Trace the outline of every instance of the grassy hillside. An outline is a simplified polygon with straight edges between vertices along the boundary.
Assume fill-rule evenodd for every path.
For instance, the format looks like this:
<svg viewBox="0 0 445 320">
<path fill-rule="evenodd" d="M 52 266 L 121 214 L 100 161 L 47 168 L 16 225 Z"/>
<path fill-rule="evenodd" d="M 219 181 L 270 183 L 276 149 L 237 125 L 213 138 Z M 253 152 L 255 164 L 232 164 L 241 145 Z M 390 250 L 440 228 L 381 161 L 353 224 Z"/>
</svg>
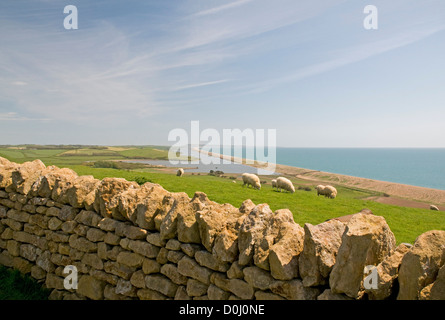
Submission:
<svg viewBox="0 0 445 320">
<path fill-rule="evenodd" d="M 152 146 L 115 146 L 111 147 L 103 146 L 57 146 L 23 145 L 20 146 L 0 146 L 0 156 L 4 157 L 12 161 L 19 163 L 36 159 L 40 159 L 47 165 L 66 166 L 98 161 L 113 160 L 144 159 L 168 160 L 168 149 L 164 147 Z"/>
</svg>

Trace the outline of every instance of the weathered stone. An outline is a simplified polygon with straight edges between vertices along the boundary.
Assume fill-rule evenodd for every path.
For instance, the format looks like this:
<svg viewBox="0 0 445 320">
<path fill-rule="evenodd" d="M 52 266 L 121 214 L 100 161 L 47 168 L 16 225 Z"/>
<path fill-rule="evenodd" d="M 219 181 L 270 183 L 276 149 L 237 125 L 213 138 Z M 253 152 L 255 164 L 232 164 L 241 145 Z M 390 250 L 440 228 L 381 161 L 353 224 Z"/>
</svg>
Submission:
<svg viewBox="0 0 445 320">
<path fill-rule="evenodd" d="M 93 210 L 94 203 L 96 194 L 95 191 L 100 184 L 100 180 L 96 179 L 90 175 L 85 176 L 79 176 L 72 180 L 72 183 L 66 192 L 66 197 L 70 205 L 75 208 L 87 208 L 87 210 Z"/>
<path fill-rule="evenodd" d="M 197 221 L 201 239 L 204 246 L 211 253 L 216 236 L 225 228 L 227 217 L 231 216 L 233 212 L 238 212 L 238 209 L 229 204 L 220 205 L 220 204 L 214 205 L 208 205 L 203 208 L 203 210 L 196 212 L 196 221 Z"/>
<path fill-rule="evenodd" d="M 247 283 L 249 283 L 252 287 L 257 288 L 261 290 L 265 290 L 269 289 L 270 285 L 274 282 L 274 278 L 270 275 L 270 273 L 266 271 L 255 266 L 251 266 L 253 267 L 247 267 L 243 269 L 244 279 Z"/>
<path fill-rule="evenodd" d="M 0 252 L 0 265 L 2 265 L 8 267 L 12 267 L 13 265 L 13 256 L 11 256 L 6 250 L 2 252 Z"/>
<path fill-rule="evenodd" d="M 115 292 L 117 283 L 114 285 L 107 284 L 104 289 L 104 299 L 107 300 L 121 301 L 122 300 L 131 300 L 131 298 L 120 294 L 118 294 Z"/>
<path fill-rule="evenodd" d="M 286 300 L 286 299 L 276 294 L 269 292 L 260 291 L 256 291 L 255 294 L 256 301 L 257 300 Z"/>
<path fill-rule="evenodd" d="M 138 184 L 135 182 L 130 182 L 122 178 L 104 178 L 97 186 L 95 190 L 95 199 L 93 204 L 94 210 L 102 215 L 102 217 L 106 217 L 121 220 L 125 220 L 125 218 L 121 216 L 112 216 L 112 211 L 118 204 L 118 199 L 117 195 L 130 188 L 139 188 Z"/>
<path fill-rule="evenodd" d="M 178 272 L 187 277 L 195 279 L 202 282 L 202 283 L 209 284 L 210 282 L 210 276 L 212 272 L 208 269 L 204 267 L 199 266 L 197 262 L 187 256 L 184 256 L 178 263 Z"/>
<path fill-rule="evenodd" d="M 160 250 L 159 248 L 147 242 L 134 240 L 134 241 L 130 240 L 128 244 L 128 248 L 133 251 L 146 257 L 151 258 L 155 258 L 158 254 Z"/>
<path fill-rule="evenodd" d="M 329 280 L 330 287 L 333 293 L 344 293 L 353 298 L 360 298 L 364 292 L 363 283 L 365 266 L 372 265 L 377 266 L 389 254 L 393 252 L 395 248 L 395 238 L 384 218 L 380 216 L 371 215 L 359 213 L 354 215 L 349 222 L 342 237 L 342 242 L 336 257 L 336 262 L 331 272 Z"/>
<path fill-rule="evenodd" d="M 50 218 L 50 217 L 43 215 L 35 214 L 37 215 L 31 215 L 29 219 L 29 223 L 32 224 L 34 224 L 44 229 L 48 228 L 48 222 Z"/>
<path fill-rule="evenodd" d="M 116 235 L 121 236 L 127 237 L 127 238 L 135 240 L 142 239 L 146 239 L 147 234 L 147 230 L 134 226 L 121 223 L 120 223 L 116 225 Z"/>
<path fill-rule="evenodd" d="M 166 240 L 162 239 L 160 233 L 154 232 L 156 233 L 151 233 L 147 234 L 146 240 L 151 244 L 160 247 L 164 247 L 166 244 Z"/>
<path fill-rule="evenodd" d="M 23 230 L 23 223 L 17 221 L 9 218 L 4 218 L 6 219 L 2 219 L 2 223 L 10 228 L 15 231 L 19 231 Z"/>
<path fill-rule="evenodd" d="M 94 228 L 89 228 L 86 234 L 86 238 L 90 241 L 93 242 L 99 242 L 104 241 L 105 236 L 106 234 L 102 230 Z"/>
<path fill-rule="evenodd" d="M 304 224 L 304 233 L 305 233 L 303 250 L 299 258 L 299 272 L 305 286 L 313 286 L 324 285 L 328 281 L 328 277 L 335 263 L 337 254 L 341 244 L 341 240 L 346 226 L 341 222 L 337 220 L 331 220 L 314 226 L 308 223 Z"/>
<path fill-rule="evenodd" d="M 179 251 L 171 251 L 169 250 L 167 257 L 168 261 L 175 263 L 177 263 L 183 258 L 185 254 Z"/>
<path fill-rule="evenodd" d="M 101 221 L 103 226 L 104 222 L 102 222 L 102 218 L 99 215 L 93 211 L 81 210 L 76 216 L 74 220 L 85 225 L 92 227 L 97 227 L 99 224 Z"/>
<path fill-rule="evenodd" d="M 298 277 L 298 261 L 300 253 L 303 251 L 304 235 L 304 229 L 297 224 L 293 220 L 290 222 L 281 222 L 275 244 L 270 249 L 269 258 L 269 262 L 271 274 L 275 279 L 282 280 L 289 280 Z"/>
<path fill-rule="evenodd" d="M 63 290 L 64 288 L 64 278 L 57 276 L 51 273 L 47 273 L 45 284 L 46 287 L 50 289 L 54 289 Z M 82 294 L 84 293 L 78 292 Z"/>
<path fill-rule="evenodd" d="M 116 276 L 100 270 L 93 269 L 90 271 L 90 275 L 99 280 L 104 281 L 114 286 L 117 285 L 117 284 L 119 277 Z"/>
<path fill-rule="evenodd" d="M 121 238 L 113 233 L 111 232 L 107 232 L 104 237 L 103 241 L 108 244 L 113 245 L 119 245 Z"/>
<path fill-rule="evenodd" d="M 166 276 L 174 283 L 179 285 L 183 285 L 187 284 L 187 277 L 184 276 L 178 272 L 177 266 L 169 263 L 163 265 L 160 269 L 160 273 Z"/>
<path fill-rule="evenodd" d="M 201 265 L 213 270 L 222 272 L 226 272 L 229 268 L 229 265 L 218 260 L 215 255 L 213 255 L 207 251 L 199 251 L 195 253 L 195 258 L 197 262 Z"/>
<path fill-rule="evenodd" d="M 104 266 L 103 262 L 99 257 L 97 254 L 91 253 L 88 253 L 84 254 L 81 260 L 81 262 L 92 267 L 97 270 L 102 270 Z"/>
<path fill-rule="evenodd" d="M 157 291 L 169 297 L 174 297 L 178 286 L 166 277 L 162 275 L 147 275 L 145 278 L 146 287 L 153 290 Z"/>
<path fill-rule="evenodd" d="M 317 300 L 353 300 L 353 299 L 343 294 L 337 293 L 331 293 L 333 292 L 329 289 L 325 289 L 322 294 L 320 294 L 317 298 Z"/>
<path fill-rule="evenodd" d="M 30 244 L 22 244 L 20 247 L 20 256 L 30 261 L 35 261 L 37 257 L 37 248 L 34 246 Z"/>
<path fill-rule="evenodd" d="M 12 256 L 16 257 L 20 255 L 20 242 L 13 240 L 9 240 L 8 242 L 7 240 L 6 249 L 7 249 L 9 254 Z"/>
<path fill-rule="evenodd" d="M 57 218 L 56 217 L 52 217 L 48 222 L 48 228 L 51 230 L 57 230 L 61 229 L 61 226 L 63 222 Z"/>
<path fill-rule="evenodd" d="M 28 222 L 30 217 L 31 216 L 27 213 L 23 211 L 19 211 L 14 209 L 10 209 L 7 213 L 7 217 L 14 220 L 21 222 Z"/>
<path fill-rule="evenodd" d="M 137 268 L 131 267 L 126 266 L 128 265 L 119 264 L 121 263 L 110 261 L 108 261 L 104 263 L 104 271 L 120 277 L 124 279 L 125 280 L 129 280 L 131 276 L 136 269 Z"/>
<path fill-rule="evenodd" d="M 142 270 L 145 274 L 149 274 L 156 273 L 160 272 L 161 265 L 156 261 L 151 259 L 144 259 L 142 266 Z"/>
<path fill-rule="evenodd" d="M 48 273 L 50 273 L 54 272 L 55 268 L 54 264 L 52 263 L 50 259 L 51 258 L 51 254 L 49 251 L 45 251 L 41 253 L 41 254 L 37 256 L 36 261 L 36 265 L 38 266 Z"/>
<path fill-rule="evenodd" d="M 125 265 L 129 267 L 134 267 L 136 268 L 141 267 L 144 260 L 144 257 L 141 255 L 136 253 L 125 251 L 123 251 L 118 254 L 117 258 L 117 262 L 121 264 Z"/>
<path fill-rule="evenodd" d="M 130 281 L 119 279 L 116 285 L 115 292 L 117 294 L 119 294 L 131 297 L 136 297 L 137 295 L 137 289 L 132 285 Z"/>
<path fill-rule="evenodd" d="M 227 272 L 227 274 L 228 278 L 232 279 L 239 278 L 237 279 L 242 279 L 244 275 L 243 273 L 243 269 L 236 260 L 230 267 Z"/>
<path fill-rule="evenodd" d="M 163 205 L 160 209 L 158 213 L 154 218 L 155 224 L 156 229 L 160 231 L 161 237 L 163 239 L 170 239 L 176 237 L 178 231 L 177 228 L 177 221 L 179 212 L 186 210 L 190 207 L 190 199 L 187 194 L 183 192 L 177 193 L 170 193 L 164 197 L 163 202 L 162 200 Z"/>
<path fill-rule="evenodd" d="M 19 166 L 12 171 L 11 177 L 12 181 L 12 185 L 16 192 L 23 194 L 28 194 L 32 186 L 37 179 L 40 175 L 46 168 L 42 161 L 37 159 L 33 161 L 24 163 Z"/>
<path fill-rule="evenodd" d="M 71 235 L 69 238 L 69 243 L 71 247 L 80 251 L 87 252 L 97 252 L 97 244 L 90 241 L 83 237 L 81 237 L 77 235 Z"/>
<path fill-rule="evenodd" d="M 192 257 L 193 258 L 196 252 L 201 250 L 202 249 L 201 246 L 200 246 L 196 244 L 192 244 L 184 243 L 185 244 L 181 244 L 181 248 L 182 252 L 183 252 L 190 257 Z"/>
<path fill-rule="evenodd" d="M 436 280 L 432 283 L 425 287 L 424 288 L 420 293 L 419 298 L 421 300 L 445 300 L 445 263 L 439 270 Z"/>
<path fill-rule="evenodd" d="M 97 227 L 98 227 L 102 230 L 110 232 L 114 232 L 116 227 L 116 226 L 119 222 L 113 219 L 109 218 L 103 218 L 98 222 Z"/>
<path fill-rule="evenodd" d="M 192 300 L 192 297 L 188 296 L 185 286 L 179 286 L 177 290 L 175 295 L 174 300 Z"/>
<path fill-rule="evenodd" d="M 289 300 L 315 300 L 320 293 L 320 290 L 317 288 L 308 287 L 304 287 L 302 281 L 298 279 L 287 281 L 278 280 L 274 282 L 270 285 L 270 290 L 274 293 L 279 295 Z"/>
<path fill-rule="evenodd" d="M 133 273 L 130 279 L 130 283 L 135 287 L 138 288 L 145 288 L 145 275 L 143 271 L 141 270 L 140 270 Z"/>
<path fill-rule="evenodd" d="M 205 206 L 210 205 L 215 203 L 208 199 L 205 193 L 200 192 L 196 192 L 193 198 L 187 204 L 183 203 L 182 207 L 178 212 L 177 222 L 178 240 L 182 242 L 191 243 L 196 243 L 201 244 L 201 241 L 198 223 L 197 224 L 196 217 L 196 212 L 202 210 Z"/>
<path fill-rule="evenodd" d="M 412 246 L 402 243 L 397 247 L 393 253 L 385 257 L 383 261 L 377 266 L 377 271 L 378 279 L 376 284 L 376 288 L 371 287 L 371 288 L 365 290 L 370 300 L 383 300 L 388 298 L 392 295 L 392 291 L 394 283 L 398 276 L 398 272 L 403 258 L 406 253 L 410 250 Z"/>
<path fill-rule="evenodd" d="M 37 236 L 44 236 L 46 230 L 36 225 L 32 225 L 28 223 L 26 223 L 25 225 L 24 223 L 23 230 L 24 232 L 33 234 Z"/>
<path fill-rule="evenodd" d="M 137 291 L 137 296 L 142 300 L 165 300 L 169 298 L 157 291 L 149 289 L 141 289 Z"/>
<path fill-rule="evenodd" d="M 156 258 L 156 261 L 161 264 L 165 264 L 168 263 L 168 256 L 169 250 L 165 249 L 166 248 L 161 248 Z"/>
<path fill-rule="evenodd" d="M 187 295 L 193 297 L 197 297 L 205 295 L 207 293 L 208 285 L 194 279 L 188 279 L 188 281 L 186 281 L 187 286 L 186 289 Z"/>
<path fill-rule="evenodd" d="M 158 185 L 149 184 L 149 194 L 143 199 L 141 203 L 137 203 L 135 211 L 136 219 L 136 224 L 140 227 L 149 230 L 156 230 L 155 225 L 155 218 L 163 207 L 163 198 L 169 194 L 165 189 Z"/>
<path fill-rule="evenodd" d="M 84 275 L 82 276 L 81 276 L 78 282 L 78 293 L 87 297 L 93 300 L 102 300 L 104 297 L 104 290 L 106 283 L 106 282 L 97 279 L 89 275 Z"/>
<path fill-rule="evenodd" d="M 181 243 L 177 240 L 173 239 L 169 239 L 171 240 L 168 240 L 165 246 L 166 249 L 171 250 L 177 251 L 181 249 Z"/>
<path fill-rule="evenodd" d="M 400 287 L 397 299 L 402 300 L 414 300 L 419 299 L 419 295 L 421 290 L 435 281 L 440 268 L 445 264 L 445 231 L 439 230 L 433 230 L 424 233 L 417 238 L 411 250 L 404 255 L 399 271 L 398 279 Z"/>
<path fill-rule="evenodd" d="M 229 279 L 221 274 L 215 274 L 214 279 L 214 284 L 218 287 L 226 291 L 229 291 L 234 294 L 238 297 L 242 299 L 252 299 L 254 295 L 254 290 L 252 286 L 245 281 L 240 279 Z"/>
<path fill-rule="evenodd" d="M 36 236 L 25 232 L 19 231 L 14 231 L 13 234 L 13 239 L 17 241 L 32 244 L 36 244 L 40 238 Z"/>
<path fill-rule="evenodd" d="M 230 292 L 227 292 L 223 290 L 212 284 L 210 284 L 208 288 L 207 293 L 209 300 L 226 300 L 229 298 L 230 294 Z"/>
<path fill-rule="evenodd" d="M 265 236 L 266 231 L 273 220 L 273 213 L 267 204 L 260 204 L 255 207 L 244 219 L 239 231 L 238 243 L 239 251 L 239 265 L 246 265 L 252 261 L 255 254 L 256 260 L 255 264 L 262 264 L 269 256 L 265 257 L 264 250 L 261 250 L 261 243 L 268 244 L 274 239 Z"/>
<path fill-rule="evenodd" d="M 67 205 L 64 205 L 60 210 L 58 217 L 60 220 L 65 221 L 70 221 L 74 219 L 79 211 L 79 210 Z"/>
<path fill-rule="evenodd" d="M 46 278 L 46 274 L 47 274 L 44 270 L 36 265 L 33 265 L 31 268 L 31 275 L 34 279 L 38 280 L 42 280 Z"/>
</svg>

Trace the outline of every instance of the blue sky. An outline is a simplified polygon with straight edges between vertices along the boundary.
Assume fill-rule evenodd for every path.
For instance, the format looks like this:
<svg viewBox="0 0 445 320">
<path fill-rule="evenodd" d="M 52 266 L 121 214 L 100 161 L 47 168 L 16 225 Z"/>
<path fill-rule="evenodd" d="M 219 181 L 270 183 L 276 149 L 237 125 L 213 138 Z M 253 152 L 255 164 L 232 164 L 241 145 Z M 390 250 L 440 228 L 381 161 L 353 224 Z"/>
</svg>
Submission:
<svg viewBox="0 0 445 320">
<path fill-rule="evenodd" d="M 41 144 L 103 144 L 107 145 L 168 144 L 168 132 L 175 128 L 189 129 L 191 120 L 199 120 L 201 129 L 277 129 L 277 146 L 292 147 L 445 147 L 445 3 L 441 0 L 348 1 L 344 0 L 226 0 L 63 1 L 41 0 L 28 1 L 4 0 L 0 5 L 0 144 L 36 143 Z M 365 30 L 363 9 L 370 3 L 378 8 L 379 30 Z M 78 8 L 78 30 L 65 30 L 63 7 L 72 4 Z"/>
</svg>

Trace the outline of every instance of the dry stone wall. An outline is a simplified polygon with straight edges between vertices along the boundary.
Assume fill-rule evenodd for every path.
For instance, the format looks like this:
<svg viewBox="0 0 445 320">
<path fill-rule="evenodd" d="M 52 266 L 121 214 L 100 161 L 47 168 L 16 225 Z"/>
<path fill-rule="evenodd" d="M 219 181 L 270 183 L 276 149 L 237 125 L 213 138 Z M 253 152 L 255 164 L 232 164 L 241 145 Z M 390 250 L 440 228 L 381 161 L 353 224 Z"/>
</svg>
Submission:
<svg viewBox="0 0 445 320">
<path fill-rule="evenodd" d="M 95 179 L 91 176 L 79 176 L 71 170 L 44 165 L 40 160 L 17 164 L 0 157 L 0 264 L 17 269 L 41 282 L 52 291 L 50 299 L 155 299 L 206 300 L 254 299 L 263 300 L 298 299 L 325 300 L 372 299 L 445 299 L 445 231 L 433 230 L 419 236 L 414 245 L 404 244 L 397 246 L 395 238 L 384 218 L 365 211 L 350 216 L 346 219 L 333 219 L 317 225 L 306 224 L 302 227 L 294 222 L 292 214 L 288 209 L 272 212 L 267 204 L 255 204 L 246 199 L 239 209 L 229 204 L 219 204 L 208 199 L 204 193 L 196 192 L 193 198 L 184 193 L 172 193 L 156 184 L 148 183 L 141 185 L 118 178 Z M 78 289 L 65 289 L 66 266 L 75 266 L 78 273 Z M 369 274 L 364 271 L 367 266 L 376 266 Z M 368 276 L 375 275 L 371 284 Z"/>
</svg>

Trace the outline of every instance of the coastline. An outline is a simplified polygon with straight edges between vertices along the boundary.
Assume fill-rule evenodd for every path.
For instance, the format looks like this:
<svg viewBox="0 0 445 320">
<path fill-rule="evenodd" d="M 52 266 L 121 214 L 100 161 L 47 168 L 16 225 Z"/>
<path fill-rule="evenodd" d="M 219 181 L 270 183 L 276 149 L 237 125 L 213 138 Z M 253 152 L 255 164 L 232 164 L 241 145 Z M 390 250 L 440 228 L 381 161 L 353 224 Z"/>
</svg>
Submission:
<svg viewBox="0 0 445 320">
<path fill-rule="evenodd" d="M 404 199 L 427 203 L 426 207 L 432 204 L 445 206 L 445 190 L 435 189 L 377 180 L 320 171 L 290 166 L 286 165 L 276 164 L 275 172 L 282 175 L 296 178 L 310 182 L 317 183 L 329 183 L 351 188 L 365 189 L 372 191 L 384 193 L 394 197 L 398 197 Z M 267 163 L 229 156 L 221 154 L 209 152 L 197 148 L 193 150 L 211 156 L 241 164 L 248 165 L 257 168 L 264 169 L 267 165 Z M 383 202 L 378 199 L 371 199 L 376 201 Z"/>
</svg>

